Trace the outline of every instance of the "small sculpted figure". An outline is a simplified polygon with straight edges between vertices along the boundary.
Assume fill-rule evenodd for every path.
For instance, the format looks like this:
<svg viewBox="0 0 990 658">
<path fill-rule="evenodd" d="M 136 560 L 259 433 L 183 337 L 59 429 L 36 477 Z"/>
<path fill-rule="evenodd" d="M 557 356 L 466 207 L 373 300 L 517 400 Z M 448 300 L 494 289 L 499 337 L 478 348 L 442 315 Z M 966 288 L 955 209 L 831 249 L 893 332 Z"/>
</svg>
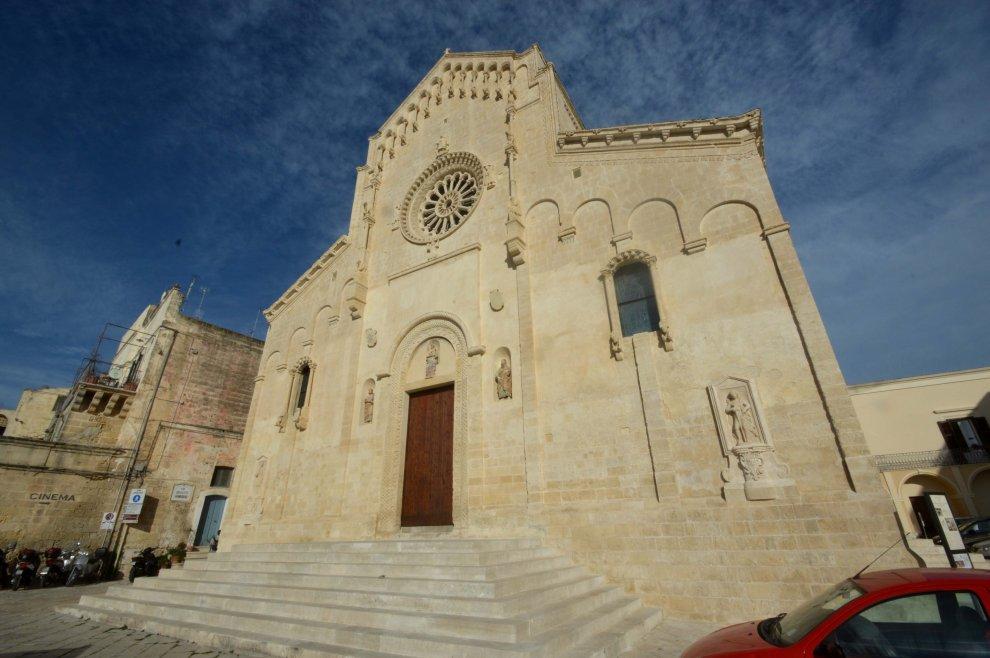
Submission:
<svg viewBox="0 0 990 658">
<path fill-rule="evenodd" d="M 725 411 L 732 419 L 732 433 L 735 438 L 737 445 L 744 445 L 762 442 L 762 436 L 757 424 L 752 406 L 745 400 L 738 397 L 733 391 L 727 395 Z"/>
<path fill-rule="evenodd" d="M 508 360 L 503 358 L 495 377 L 498 399 L 506 399 L 512 397 L 512 380 L 511 369 L 508 363 Z"/>
<path fill-rule="evenodd" d="M 372 422 L 373 416 L 375 394 L 373 385 L 369 385 L 363 400 L 363 420 L 366 424 Z"/>
<path fill-rule="evenodd" d="M 435 376 L 439 360 L 439 345 L 436 339 L 430 340 L 426 361 L 426 367 L 425 376 L 427 379 L 432 378 Z"/>
</svg>

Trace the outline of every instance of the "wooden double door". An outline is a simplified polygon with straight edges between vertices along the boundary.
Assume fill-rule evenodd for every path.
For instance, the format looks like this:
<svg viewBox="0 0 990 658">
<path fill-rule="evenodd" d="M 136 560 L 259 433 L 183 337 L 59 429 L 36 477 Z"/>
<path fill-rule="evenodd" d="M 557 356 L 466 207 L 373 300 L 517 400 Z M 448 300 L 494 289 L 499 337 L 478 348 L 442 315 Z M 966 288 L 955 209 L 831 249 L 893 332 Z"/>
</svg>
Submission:
<svg viewBox="0 0 990 658">
<path fill-rule="evenodd" d="M 452 385 L 410 393 L 406 443 L 402 499 L 401 525 L 405 527 L 418 526 L 437 526 L 452 525 L 452 492 L 454 389 Z"/>
</svg>

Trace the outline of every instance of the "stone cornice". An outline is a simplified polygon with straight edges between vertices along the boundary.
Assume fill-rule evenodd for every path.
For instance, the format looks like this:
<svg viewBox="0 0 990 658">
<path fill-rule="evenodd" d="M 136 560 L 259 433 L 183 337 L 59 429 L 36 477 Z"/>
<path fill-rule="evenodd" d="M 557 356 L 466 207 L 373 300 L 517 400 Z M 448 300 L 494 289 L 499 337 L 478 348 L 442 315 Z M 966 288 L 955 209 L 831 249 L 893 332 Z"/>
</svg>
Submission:
<svg viewBox="0 0 990 658">
<path fill-rule="evenodd" d="M 736 145 L 755 140 L 758 151 L 763 158 L 763 139 L 762 116 L 758 108 L 744 114 L 730 117 L 664 122 L 559 132 L 556 139 L 557 153 L 579 153 L 666 148 L 681 148 L 701 146 Z"/>
<path fill-rule="evenodd" d="M 338 258 L 346 249 L 350 243 L 348 235 L 343 235 L 328 248 L 315 263 L 286 290 L 279 298 L 263 311 L 266 321 L 271 322 L 290 303 L 295 299 L 300 292 L 324 270 Z"/>
</svg>

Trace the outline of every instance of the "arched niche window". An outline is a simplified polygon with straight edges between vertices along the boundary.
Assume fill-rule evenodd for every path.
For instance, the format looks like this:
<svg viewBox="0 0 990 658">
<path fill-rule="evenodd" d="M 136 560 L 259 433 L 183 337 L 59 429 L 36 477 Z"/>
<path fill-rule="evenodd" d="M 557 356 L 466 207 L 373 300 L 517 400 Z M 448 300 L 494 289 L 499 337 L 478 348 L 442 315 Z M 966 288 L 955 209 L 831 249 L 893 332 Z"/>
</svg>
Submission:
<svg viewBox="0 0 990 658">
<path fill-rule="evenodd" d="M 618 360 L 622 360 L 623 338 L 647 332 L 656 332 L 661 346 L 668 352 L 672 349 L 671 337 L 663 317 L 663 309 L 655 257 L 638 250 L 628 250 L 614 257 L 602 273 L 611 330 L 610 343 L 612 354 Z"/>
<path fill-rule="evenodd" d="M 648 264 L 641 262 L 634 262 L 618 268 L 613 276 L 619 317 L 622 335 L 626 337 L 639 333 L 659 330 L 660 318 Z"/>
<path fill-rule="evenodd" d="M 305 430 L 308 423 L 308 415 L 309 407 L 312 396 L 312 374 L 316 364 L 307 358 L 302 358 L 293 369 L 288 398 L 286 412 L 279 420 L 278 427 L 284 431 L 286 417 L 290 418 L 297 429 Z"/>
</svg>

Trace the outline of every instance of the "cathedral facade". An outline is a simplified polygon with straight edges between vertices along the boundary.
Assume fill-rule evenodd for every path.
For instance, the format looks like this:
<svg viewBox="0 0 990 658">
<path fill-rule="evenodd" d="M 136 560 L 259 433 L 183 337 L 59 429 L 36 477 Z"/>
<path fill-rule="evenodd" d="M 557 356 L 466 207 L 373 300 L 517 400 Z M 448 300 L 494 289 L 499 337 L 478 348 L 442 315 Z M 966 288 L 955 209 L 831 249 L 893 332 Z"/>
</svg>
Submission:
<svg viewBox="0 0 990 658">
<path fill-rule="evenodd" d="M 858 570 L 899 537 L 891 503 L 884 495 L 832 349 L 766 174 L 760 111 L 732 117 L 586 129 L 552 67 L 536 46 L 524 52 L 446 53 L 373 137 L 358 173 L 349 229 L 266 311 L 269 327 L 221 545 L 405 536 L 538 537 L 674 615 L 723 620 L 775 612 Z M 896 548 L 884 559 L 904 565 L 908 555 Z"/>
</svg>

